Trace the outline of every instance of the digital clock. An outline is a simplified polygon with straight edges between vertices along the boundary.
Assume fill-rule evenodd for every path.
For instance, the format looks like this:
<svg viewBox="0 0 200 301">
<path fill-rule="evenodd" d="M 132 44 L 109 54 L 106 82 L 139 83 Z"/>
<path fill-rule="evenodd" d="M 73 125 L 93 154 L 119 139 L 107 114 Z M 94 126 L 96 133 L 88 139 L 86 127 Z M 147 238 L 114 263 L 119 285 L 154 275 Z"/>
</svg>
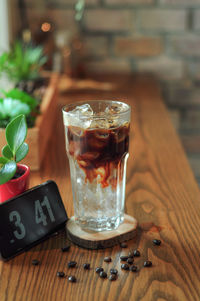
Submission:
<svg viewBox="0 0 200 301">
<path fill-rule="evenodd" d="M 25 250 L 30 248 L 60 228 L 64 226 L 68 218 L 56 183 L 52 181 L 48 181 L 44 183 L 28 190 L 22 194 L 5 202 L 0 205 L 0 249 L 1 257 L 6 260 Z"/>
</svg>

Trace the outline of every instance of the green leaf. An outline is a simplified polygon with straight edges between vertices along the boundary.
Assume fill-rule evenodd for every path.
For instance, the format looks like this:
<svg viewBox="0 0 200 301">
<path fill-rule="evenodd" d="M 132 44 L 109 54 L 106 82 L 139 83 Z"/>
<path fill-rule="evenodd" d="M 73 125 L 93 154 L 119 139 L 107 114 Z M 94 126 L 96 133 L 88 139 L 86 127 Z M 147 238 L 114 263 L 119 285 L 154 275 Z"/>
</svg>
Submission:
<svg viewBox="0 0 200 301">
<path fill-rule="evenodd" d="M 29 148 L 27 144 L 28 143 L 23 143 L 18 149 L 16 153 L 16 162 L 18 163 L 20 161 L 27 155 Z"/>
<path fill-rule="evenodd" d="M 0 157 L 0 165 L 3 165 L 5 164 L 10 160 L 4 157 Z"/>
<path fill-rule="evenodd" d="M 17 167 L 16 162 L 12 161 L 10 161 L 4 165 L 3 166 L 0 170 L 0 185 L 5 183 L 9 181 L 14 175 L 16 171 Z"/>
<path fill-rule="evenodd" d="M 17 83 L 23 80 L 28 80 L 32 78 L 35 78 L 39 76 L 40 68 L 47 60 L 46 56 L 44 56 L 43 47 L 39 46 L 27 45 L 17 40 L 8 53 L 4 52 L 0 58 L 0 73 L 2 72 L 6 73 L 9 78 Z M 33 74 L 33 68 L 36 71 Z"/>
<path fill-rule="evenodd" d="M 2 148 L 2 152 L 3 156 L 7 158 L 8 159 L 12 159 L 13 158 L 13 154 L 9 146 L 10 145 L 7 145 Z"/>
<path fill-rule="evenodd" d="M 27 133 L 27 126 L 26 122 L 25 117 L 24 115 L 19 115 L 8 124 L 6 128 L 6 139 L 9 146 L 15 157 L 16 152 L 18 149 L 23 143 L 26 137 Z"/>
<path fill-rule="evenodd" d="M 36 99 L 31 96 L 27 93 L 16 88 L 14 88 L 7 92 L 3 91 L 4 95 L 8 98 L 16 99 L 21 101 L 21 102 L 26 104 L 31 108 L 29 109 L 34 110 L 38 104 Z"/>
<path fill-rule="evenodd" d="M 3 53 L 0 57 L 0 74 L 2 72 L 5 67 L 5 64 L 7 60 L 8 56 L 8 54 L 7 53 Z"/>
<path fill-rule="evenodd" d="M 40 66 L 44 65 L 47 61 L 47 57 L 45 56 L 43 57 L 39 60 L 39 64 Z"/>
<path fill-rule="evenodd" d="M 27 60 L 30 62 L 28 63 L 34 64 L 38 63 L 39 60 L 43 53 L 43 48 L 39 46 L 38 46 L 34 48 L 31 48 L 27 49 L 26 54 L 27 52 Z"/>
<path fill-rule="evenodd" d="M 21 114 L 27 115 L 30 114 L 31 109 L 30 108 L 27 104 L 22 102 L 19 100 L 11 98 L 5 98 L 1 101 L 0 99 L 0 114 L 2 117 L 2 119 L 6 119 L 8 118 L 12 119 L 15 117 L 16 117 Z"/>
</svg>

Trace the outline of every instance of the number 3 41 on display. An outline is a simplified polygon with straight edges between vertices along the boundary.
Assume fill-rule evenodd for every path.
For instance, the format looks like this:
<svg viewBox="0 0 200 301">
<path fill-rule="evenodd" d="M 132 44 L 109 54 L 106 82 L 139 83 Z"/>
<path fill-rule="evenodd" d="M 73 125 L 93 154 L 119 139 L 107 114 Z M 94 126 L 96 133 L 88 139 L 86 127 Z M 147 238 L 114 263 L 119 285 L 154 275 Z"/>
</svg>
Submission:
<svg viewBox="0 0 200 301">
<path fill-rule="evenodd" d="M 55 218 L 53 213 L 48 199 L 47 196 L 45 196 L 43 202 L 41 202 L 38 200 L 35 201 L 35 223 L 37 224 L 41 223 L 44 225 L 42 226 L 47 226 L 47 217 L 44 212 L 42 207 L 46 207 L 50 221 L 51 222 L 55 222 Z M 10 222 L 14 222 L 14 224 L 18 229 L 13 232 L 14 235 L 16 239 L 22 239 L 24 238 L 26 234 L 26 230 L 24 225 L 21 220 L 21 217 L 18 211 L 13 211 L 9 214 L 9 218 Z M 12 239 L 11 243 L 15 242 Z"/>
<path fill-rule="evenodd" d="M 2 258 L 7 259 L 26 249 L 28 249 L 65 225 L 68 218 L 56 183 L 52 181 L 48 181 L 31 189 L 20 195 L 5 202 L 0 205 L 0 251 Z"/>
</svg>

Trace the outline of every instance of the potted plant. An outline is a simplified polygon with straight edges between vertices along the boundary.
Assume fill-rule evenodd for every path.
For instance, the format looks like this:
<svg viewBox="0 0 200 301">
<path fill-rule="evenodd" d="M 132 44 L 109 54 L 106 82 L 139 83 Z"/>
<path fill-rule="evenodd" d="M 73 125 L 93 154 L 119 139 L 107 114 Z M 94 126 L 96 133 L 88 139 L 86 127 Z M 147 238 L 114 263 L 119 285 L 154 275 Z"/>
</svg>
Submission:
<svg viewBox="0 0 200 301">
<path fill-rule="evenodd" d="M 13 82 L 15 86 L 28 93 L 33 94 L 35 89 L 40 86 L 44 83 L 44 78 L 40 75 L 41 67 L 46 63 L 47 59 L 43 52 L 43 46 L 33 46 L 31 43 L 27 44 L 17 40 L 11 48 L 9 52 L 4 52 L 0 57 L 0 67 L 1 73 L 6 75 L 9 80 Z"/>
<path fill-rule="evenodd" d="M 3 95 L 0 95 L 0 150 L 6 142 L 5 135 L 5 127 L 13 117 L 13 113 L 21 114 L 25 114 L 28 128 L 27 141 L 30 147 L 30 150 L 24 162 L 33 170 L 38 170 L 44 157 L 49 138 L 54 128 L 56 116 L 55 112 L 57 105 L 57 92 L 58 74 L 49 72 L 44 74 L 40 72 L 43 65 L 46 61 L 46 57 L 43 53 L 43 48 L 40 46 L 34 46 L 30 44 L 27 44 L 17 41 L 8 53 L 3 53 L 0 57 L 0 75 L 6 76 L 13 85 L 12 89 L 7 92 L 3 91 Z M 2 94 L 2 88 L 6 89 L 0 85 L 0 94 Z"/>
<path fill-rule="evenodd" d="M 10 121 L 15 117 L 23 113 L 26 117 L 27 125 L 29 127 L 33 127 L 35 119 L 39 111 L 39 105 L 38 100 L 27 93 L 16 88 L 15 88 L 8 91 L 1 90 L 3 95 L 0 99 L 0 128 L 5 128 Z"/>
<path fill-rule="evenodd" d="M 11 121 L 9 123 L 6 128 L 5 132 L 7 144 L 2 148 L 2 155 L 0 158 L 0 203 L 4 202 L 10 198 L 22 193 L 28 188 L 29 180 L 30 168 L 27 166 L 19 163 L 27 154 L 29 149 L 28 144 L 24 142 L 27 135 L 27 123 L 24 114 L 19 115 Z"/>
</svg>

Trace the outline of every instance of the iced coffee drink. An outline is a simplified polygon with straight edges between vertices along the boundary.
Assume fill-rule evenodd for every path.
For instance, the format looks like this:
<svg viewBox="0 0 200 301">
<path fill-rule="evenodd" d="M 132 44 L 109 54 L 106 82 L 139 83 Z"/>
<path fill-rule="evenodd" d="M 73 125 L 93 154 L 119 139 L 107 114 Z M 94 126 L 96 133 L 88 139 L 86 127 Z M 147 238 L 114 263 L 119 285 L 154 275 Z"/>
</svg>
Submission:
<svg viewBox="0 0 200 301">
<path fill-rule="evenodd" d="M 127 104 L 116 101 L 91 101 L 87 103 L 77 103 L 66 106 L 63 110 L 63 116 L 65 131 L 66 145 L 66 149 L 69 160 L 72 188 L 75 219 L 81 227 L 97 231 L 111 230 L 117 228 L 123 220 L 124 216 L 125 191 L 126 173 L 126 165 L 128 157 L 130 122 L 130 108 Z"/>
</svg>

